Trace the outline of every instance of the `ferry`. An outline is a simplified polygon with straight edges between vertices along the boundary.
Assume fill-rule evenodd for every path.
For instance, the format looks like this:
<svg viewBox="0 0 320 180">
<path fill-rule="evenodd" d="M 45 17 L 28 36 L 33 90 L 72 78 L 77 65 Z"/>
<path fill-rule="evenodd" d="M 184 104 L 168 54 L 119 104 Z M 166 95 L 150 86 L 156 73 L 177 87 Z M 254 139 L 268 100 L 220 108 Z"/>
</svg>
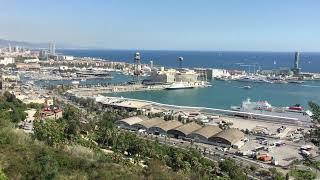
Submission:
<svg viewBox="0 0 320 180">
<path fill-rule="evenodd" d="M 169 86 L 164 89 L 170 90 L 183 89 L 191 89 L 195 87 L 193 86 L 188 83 L 178 82 L 180 83 L 175 82 L 177 83 L 173 83 Z"/>
<path fill-rule="evenodd" d="M 308 110 L 306 110 L 298 104 L 288 107 L 274 107 L 266 101 L 264 101 L 252 102 L 248 97 L 248 99 L 242 102 L 241 106 L 230 106 L 231 110 L 240 112 L 233 115 L 244 116 L 246 116 L 259 119 L 274 120 L 289 121 L 294 121 L 298 123 L 311 123 L 312 119 L 311 120 L 312 112 Z"/>
</svg>

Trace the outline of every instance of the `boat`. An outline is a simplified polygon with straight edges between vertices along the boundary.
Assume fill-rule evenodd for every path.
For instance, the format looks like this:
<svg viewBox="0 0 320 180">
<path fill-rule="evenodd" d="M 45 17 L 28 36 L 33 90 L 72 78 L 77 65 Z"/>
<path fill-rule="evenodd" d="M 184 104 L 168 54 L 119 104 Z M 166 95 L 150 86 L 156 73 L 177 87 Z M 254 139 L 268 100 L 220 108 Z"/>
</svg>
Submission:
<svg viewBox="0 0 320 180">
<path fill-rule="evenodd" d="M 176 81 L 175 83 L 173 83 L 169 86 L 164 88 L 168 90 L 185 89 L 190 89 L 195 87 L 193 86 L 188 83 L 179 82 L 177 83 Z"/>
<path fill-rule="evenodd" d="M 266 101 L 259 101 L 255 102 L 251 101 L 248 97 L 248 99 L 242 102 L 241 106 L 231 106 L 230 109 L 234 111 L 238 111 L 240 113 L 233 113 L 233 115 L 255 118 L 260 119 L 271 120 L 275 120 L 283 122 L 308 123 L 306 124 L 311 123 L 312 119 L 311 118 L 312 114 L 310 110 L 305 110 L 298 104 L 288 107 L 274 107 L 269 103 Z"/>
<path fill-rule="evenodd" d="M 77 81 L 72 81 L 71 84 L 76 85 L 77 85 L 81 82 Z"/>
<path fill-rule="evenodd" d="M 251 89 L 253 87 L 249 86 L 243 86 L 242 89 Z"/>
<path fill-rule="evenodd" d="M 288 83 L 284 78 L 280 77 L 269 77 L 268 80 L 275 84 L 284 84 Z"/>
<path fill-rule="evenodd" d="M 274 80 L 270 82 L 273 82 L 271 83 L 278 84 L 287 84 L 288 82 L 284 80 Z"/>
<path fill-rule="evenodd" d="M 239 77 L 238 81 L 245 82 L 249 82 L 264 83 L 272 83 L 272 82 L 268 80 L 264 77 L 256 76 L 245 76 L 240 78 Z"/>
<path fill-rule="evenodd" d="M 288 83 L 291 83 L 300 84 L 304 83 L 304 81 L 294 80 L 289 80 Z"/>
</svg>

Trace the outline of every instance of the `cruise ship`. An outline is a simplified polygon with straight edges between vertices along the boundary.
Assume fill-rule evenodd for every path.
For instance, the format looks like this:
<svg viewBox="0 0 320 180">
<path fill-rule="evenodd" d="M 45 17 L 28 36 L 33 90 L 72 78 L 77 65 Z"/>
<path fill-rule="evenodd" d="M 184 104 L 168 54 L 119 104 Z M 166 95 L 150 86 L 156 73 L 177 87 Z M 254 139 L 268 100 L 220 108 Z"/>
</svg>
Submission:
<svg viewBox="0 0 320 180">
<path fill-rule="evenodd" d="M 241 106 L 231 106 L 231 110 L 240 112 L 233 115 L 235 115 L 248 117 L 260 119 L 273 120 L 285 122 L 300 123 L 307 123 L 307 124 L 312 122 L 311 115 L 312 117 L 312 112 L 308 110 L 304 110 L 299 104 L 289 107 L 274 107 L 266 101 L 263 101 L 253 102 L 249 99 L 246 100 L 241 103 Z"/>
<path fill-rule="evenodd" d="M 176 83 L 172 83 L 169 87 L 168 85 L 165 89 L 169 90 L 184 89 L 190 89 L 195 87 L 193 86 L 188 83 L 180 82 L 174 82 Z"/>
</svg>

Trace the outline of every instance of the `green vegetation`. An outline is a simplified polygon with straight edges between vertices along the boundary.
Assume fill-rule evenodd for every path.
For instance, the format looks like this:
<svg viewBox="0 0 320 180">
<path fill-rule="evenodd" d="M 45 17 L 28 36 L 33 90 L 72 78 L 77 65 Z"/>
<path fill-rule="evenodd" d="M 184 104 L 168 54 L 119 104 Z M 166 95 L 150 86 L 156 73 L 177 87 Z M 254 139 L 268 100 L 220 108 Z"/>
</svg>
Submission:
<svg viewBox="0 0 320 180">
<path fill-rule="evenodd" d="M 7 177 L 1 169 L 0 170 L 0 180 L 7 180 L 8 178 Z"/>
<path fill-rule="evenodd" d="M 108 109 L 103 111 L 99 111 L 95 104 L 84 100 L 78 101 L 90 106 L 87 112 L 80 111 L 74 107 L 69 105 L 63 105 L 64 109 L 63 118 L 55 120 L 38 121 L 34 123 L 34 135 L 25 134 L 22 130 L 14 129 L 14 125 L 25 118 L 23 111 L 28 107 L 8 93 L 1 97 L 0 110 L 0 179 L 104 179 L 222 179 L 237 179 L 242 180 L 247 179 L 247 174 L 256 170 L 255 168 L 242 167 L 237 165 L 235 161 L 228 159 L 219 163 L 216 163 L 205 158 L 196 149 L 181 149 L 159 143 L 157 139 L 148 140 L 132 133 L 118 129 L 114 126 L 114 122 L 122 118 L 128 117 L 130 113 L 122 110 Z M 282 177 L 282 175 L 272 171 L 269 172 L 276 177 Z M 11 110 L 21 114 L 13 116 Z M 40 108 L 33 104 L 32 107 Z"/>
<path fill-rule="evenodd" d="M 316 174 L 314 174 L 314 173 L 310 171 L 300 170 L 292 170 L 290 173 L 290 175 L 294 177 L 295 179 L 296 180 L 312 180 L 316 179 Z"/>
<path fill-rule="evenodd" d="M 15 96 L 7 92 L 5 92 L 3 96 L 0 97 L 0 117 L 1 119 L 5 119 L 13 123 L 17 123 L 24 120 L 25 119 L 27 114 L 24 112 L 27 108 L 28 107 L 19 100 L 15 98 Z M 5 122 L 0 122 L 3 123 Z"/>
<path fill-rule="evenodd" d="M 312 119 L 316 122 L 320 123 L 320 106 L 317 104 L 313 102 L 309 102 L 309 105 L 311 109 L 313 114 Z"/>
</svg>

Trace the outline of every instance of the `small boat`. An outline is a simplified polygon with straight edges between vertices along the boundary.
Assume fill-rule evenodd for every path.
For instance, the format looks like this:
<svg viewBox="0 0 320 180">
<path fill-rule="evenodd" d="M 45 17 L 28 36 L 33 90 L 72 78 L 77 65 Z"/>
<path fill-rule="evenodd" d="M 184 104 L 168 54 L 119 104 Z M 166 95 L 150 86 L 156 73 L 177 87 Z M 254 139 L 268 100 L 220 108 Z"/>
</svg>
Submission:
<svg viewBox="0 0 320 180">
<path fill-rule="evenodd" d="M 251 89 L 253 87 L 249 86 L 243 86 L 242 89 Z"/>
<path fill-rule="evenodd" d="M 294 80 L 289 80 L 288 83 L 291 83 L 300 84 L 304 83 L 304 81 Z"/>
<path fill-rule="evenodd" d="M 72 81 L 71 84 L 76 85 L 77 85 L 81 82 L 77 81 Z"/>
</svg>

